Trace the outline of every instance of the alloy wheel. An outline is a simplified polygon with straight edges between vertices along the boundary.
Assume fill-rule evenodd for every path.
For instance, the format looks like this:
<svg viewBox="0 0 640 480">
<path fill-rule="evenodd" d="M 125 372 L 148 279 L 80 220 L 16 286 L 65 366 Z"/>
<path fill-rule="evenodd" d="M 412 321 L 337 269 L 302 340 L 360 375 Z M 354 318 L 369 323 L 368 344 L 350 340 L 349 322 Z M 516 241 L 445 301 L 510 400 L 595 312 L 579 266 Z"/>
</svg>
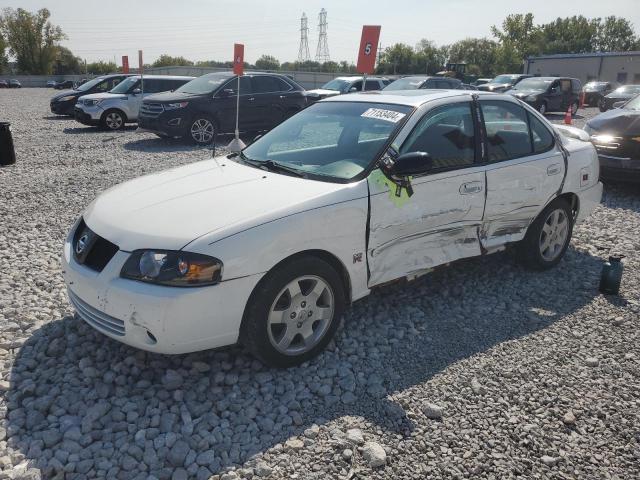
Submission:
<svg viewBox="0 0 640 480">
<path fill-rule="evenodd" d="M 323 338 L 332 322 L 335 309 L 335 297 L 331 287 L 325 280 L 316 276 L 301 276 L 292 281 L 284 287 L 276 297 L 269 311 L 268 320 L 268 331 L 269 341 L 276 350 L 286 355 L 300 355 L 314 348 Z"/>
<path fill-rule="evenodd" d="M 121 128 L 123 124 L 123 118 L 119 113 L 115 112 L 111 112 L 106 115 L 105 119 L 105 123 L 109 129 L 113 130 L 117 130 Z"/>
<path fill-rule="evenodd" d="M 194 141 L 200 144 L 208 144 L 212 142 L 214 136 L 215 130 L 214 126 L 210 120 L 203 118 L 201 118 L 194 121 L 191 126 L 190 132 L 192 137 Z"/>
<path fill-rule="evenodd" d="M 553 261 L 561 254 L 565 245 L 569 231 L 569 221 L 564 210 L 560 208 L 551 211 L 544 222 L 539 241 L 540 255 L 547 261 Z"/>
</svg>

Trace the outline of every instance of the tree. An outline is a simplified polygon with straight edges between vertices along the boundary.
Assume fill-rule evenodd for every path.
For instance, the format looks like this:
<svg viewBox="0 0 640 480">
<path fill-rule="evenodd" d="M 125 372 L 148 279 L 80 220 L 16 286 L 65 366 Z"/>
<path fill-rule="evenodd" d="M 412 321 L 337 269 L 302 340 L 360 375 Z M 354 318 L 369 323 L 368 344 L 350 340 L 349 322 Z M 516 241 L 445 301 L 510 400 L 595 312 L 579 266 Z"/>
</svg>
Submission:
<svg viewBox="0 0 640 480">
<path fill-rule="evenodd" d="M 0 33 L 4 36 L 9 47 L 9 53 L 16 58 L 18 71 L 22 73 L 33 74 L 51 74 L 57 51 L 57 42 L 66 38 L 60 27 L 52 25 L 49 21 L 50 13 L 45 7 L 34 14 L 22 9 L 5 8 L 0 18 Z"/>
<path fill-rule="evenodd" d="M 467 63 L 467 69 L 466 73 L 472 75 L 478 75 L 493 76 L 496 72 L 497 51 L 499 46 L 497 42 L 484 38 L 467 38 L 451 45 L 448 50 L 449 62 L 459 63 L 463 62 Z"/>
<path fill-rule="evenodd" d="M 496 37 L 502 46 L 506 46 L 511 51 L 515 52 L 522 61 L 526 57 L 540 54 L 542 50 L 541 45 L 541 40 L 540 29 L 533 24 L 534 17 L 532 13 L 525 14 L 516 14 L 508 15 L 502 24 L 502 31 L 495 26 L 491 27 L 492 35 Z"/>
<path fill-rule="evenodd" d="M 398 43 L 385 49 L 381 55 L 380 60 L 376 69 L 376 73 L 385 74 L 401 74 L 412 73 L 412 68 L 414 61 L 415 52 L 411 46 L 402 43 Z"/>
<path fill-rule="evenodd" d="M 640 39 L 635 34 L 632 24 L 627 19 L 610 16 L 599 22 L 597 32 L 595 38 L 595 49 L 602 52 L 631 51 L 640 48 Z"/>
<path fill-rule="evenodd" d="M 189 60 L 182 56 L 176 56 L 176 57 L 165 54 L 163 54 L 155 61 L 153 63 L 150 67 L 156 67 L 179 66 L 192 66 L 193 62 Z"/>
<path fill-rule="evenodd" d="M 4 73 L 4 72 L 7 68 L 8 62 L 8 58 L 6 54 L 6 42 L 1 33 L 0 35 L 0 73 Z"/>
<path fill-rule="evenodd" d="M 564 18 L 559 18 L 552 22 L 540 26 L 539 30 L 541 37 L 541 47 L 542 53 L 549 54 L 574 53 L 586 53 L 595 51 L 595 47 L 598 30 L 599 19 L 594 19 L 590 20 L 581 15 Z"/>
<path fill-rule="evenodd" d="M 255 62 L 255 67 L 260 70 L 280 70 L 280 63 L 274 56 L 268 55 L 263 55 Z"/>
<path fill-rule="evenodd" d="M 446 61 L 447 55 L 447 47 L 439 47 L 432 41 L 425 39 L 421 39 L 416 46 L 412 68 L 412 73 L 434 74 L 442 70 Z"/>
<path fill-rule="evenodd" d="M 89 74 L 100 75 L 112 73 L 118 71 L 118 67 L 115 63 L 111 61 L 107 62 L 100 60 L 102 61 L 89 63 L 86 68 Z"/>
<path fill-rule="evenodd" d="M 73 55 L 73 54 L 68 48 L 59 46 L 56 49 L 56 55 L 53 67 L 53 73 L 57 75 L 79 74 L 83 72 L 83 64 L 82 59 Z"/>
</svg>

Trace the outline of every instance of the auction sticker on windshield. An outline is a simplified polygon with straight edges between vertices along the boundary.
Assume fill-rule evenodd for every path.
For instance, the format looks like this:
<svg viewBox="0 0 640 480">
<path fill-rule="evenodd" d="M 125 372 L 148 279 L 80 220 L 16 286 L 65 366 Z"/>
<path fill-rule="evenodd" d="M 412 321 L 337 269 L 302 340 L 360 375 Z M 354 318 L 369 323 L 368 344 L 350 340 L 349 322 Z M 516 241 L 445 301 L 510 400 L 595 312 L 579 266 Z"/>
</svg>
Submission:
<svg viewBox="0 0 640 480">
<path fill-rule="evenodd" d="M 375 108 L 370 108 L 361 114 L 361 117 L 372 118 L 388 121 L 394 123 L 396 123 L 402 119 L 406 114 L 390 110 Z"/>
</svg>

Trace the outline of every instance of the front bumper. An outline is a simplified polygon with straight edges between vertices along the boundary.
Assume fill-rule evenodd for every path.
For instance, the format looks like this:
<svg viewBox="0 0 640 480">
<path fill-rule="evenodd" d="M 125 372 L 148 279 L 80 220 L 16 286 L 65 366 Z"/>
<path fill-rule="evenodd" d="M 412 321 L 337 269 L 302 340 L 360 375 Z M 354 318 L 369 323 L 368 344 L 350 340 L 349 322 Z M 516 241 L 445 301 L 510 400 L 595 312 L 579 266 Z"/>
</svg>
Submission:
<svg viewBox="0 0 640 480">
<path fill-rule="evenodd" d="M 94 120 L 91 116 L 81 109 L 75 106 L 74 113 L 74 118 L 79 122 L 85 125 L 96 126 L 100 124 L 100 119 Z"/>
<path fill-rule="evenodd" d="M 229 345 L 237 342 L 241 320 L 247 300 L 260 278 L 260 274 L 223 282 L 214 286 L 190 288 L 181 288 L 153 285 L 119 277 L 121 269 L 130 253 L 119 250 L 102 271 L 98 272 L 76 262 L 72 254 L 71 245 L 73 234 L 73 228 L 64 245 L 62 261 L 64 278 L 71 300 L 80 318 L 100 332 L 116 340 L 136 348 L 163 354 L 181 354 Z"/>
<path fill-rule="evenodd" d="M 600 179 L 619 182 L 627 182 L 640 183 L 640 158 L 617 157 L 612 155 L 599 154 L 600 170 Z"/>
<path fill-rule="evenodd" d="M 153 117 L 139 114 L 138 119 L 138 128 L 166 136 L 176 138 L 183 138 L 187 133 L 186 129 L 188 123 L 186 119 L 178 113 L 167 113 L 169 112 Z"/>
<path fill-rule="evenodd" d="M 74 113 L 75 99 L 74 101 L 64 102 L 50 102 L 50 109 L 53 114 L 60 115 L 73 115 Z"/>
</svg>

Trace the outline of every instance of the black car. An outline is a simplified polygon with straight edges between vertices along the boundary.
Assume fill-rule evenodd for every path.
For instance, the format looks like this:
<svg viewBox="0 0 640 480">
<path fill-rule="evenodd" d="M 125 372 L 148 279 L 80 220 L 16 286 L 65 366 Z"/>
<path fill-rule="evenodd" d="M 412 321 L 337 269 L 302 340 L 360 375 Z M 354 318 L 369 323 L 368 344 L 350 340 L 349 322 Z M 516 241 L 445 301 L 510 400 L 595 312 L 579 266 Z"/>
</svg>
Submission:
<svg viewBox="0 0 640 480">
<path fill-rule="evenodd" d="M 640 95 L 637 95 L 622 106 L 599 115 L 588 121 L 584 129 L 591 136 L 591 140 L 599 153 L 601 178 L 607 180 L 640 182 Z"/>
<path fill-rule="evenodd" d="M 0 80 L 0 88 L 9 88 L 9 85 L 7 81 L 5 80 Z"/>
<path fill-rule="evenodd" d="M 497 76 L 488 82 L 477 86 L 479 90 L 500 93 L 504 92 L 512 88 L 522 80 L 532 76 L 528 74 L 502 74 Z"/>
<path fill-rule="evenodd" d="M 67 90 L 58 94 L 51 98 L 50 103 L 50 109 L 53 114 L 74 116 L 74 108 L 79 97 L 90 94 L 106 92 L 110 90 L 130 75 L 126 74 L 117 74 L 98 77 L 83 84 L 71 90 Z"/>
<path fill-rule="evenodd" d="M 601 102 L 598 105 L 601 112 L 604 112 L 613 108 L 616 103 L 625 102 L 639 94 L 640 94 L 640 85 L 626 85 L 619 87 L 612 92 L 602 98 Z"/>
<path fill-rule="evenodd" d="M 56 82 L 53 88 L 58 90 L 69 89 L 73 89 L 75 85 L 73 81 L 71 80 L 65 80 L 61 82 Z"/>
<path fill-rule="evenodd" d="M 617 87 L 613 82 L 599 81 L 590 81 L 584 85 L 582 92 L 584 95 L 584 104 L 590 106 L 598 106 L 603 101 L 604 97 L 613 91 Z"/>
<path fill-rule="evenodd" d="M 211 73 L 195 79 L 174 91 L 151 95 L 143 100 L 138 119 L 139 127 L 164 137 L 187 138 L 198 144 L 211 144 L 216 133 L 232 133 L 235 129 L 238 77 L 230 73 Z M 271 129 L 290 116 L 306 107 L 308 103 L 307 95 L 303 88 L 287 76 L 276 74 L 251 73 L 240 77 L 239 118 L 239 130 L 245 132 L 255 132 Z"/>
<path fill-rule="evenodd" d="M 540 113 L 544 114 L 548 112 L 564 112 L 571 108 L 571 114 L 575 115 L 579 107 L 579 98 L 581 90 L 581 83 L 579 79 L 564 77 L 530 77 L 522 80 L 507 92 L 537 109 Z"/>
<path fill-rule="evenodd" d="M 9 81 L 9 85 L 8 83 L 9 88 L 22 88 L 22 86 L 20 82 L 16 79 L 12 79 L 10 80 Z"/>
<path fill-rule="evenodd" d="M 390 84 L 383 88 L 383 91 L 398 90 L 429 89 L 464 89 L 462 82 L 455 78 L 435 76 L 405 76 L 390 83 Z"/>
</svg>

